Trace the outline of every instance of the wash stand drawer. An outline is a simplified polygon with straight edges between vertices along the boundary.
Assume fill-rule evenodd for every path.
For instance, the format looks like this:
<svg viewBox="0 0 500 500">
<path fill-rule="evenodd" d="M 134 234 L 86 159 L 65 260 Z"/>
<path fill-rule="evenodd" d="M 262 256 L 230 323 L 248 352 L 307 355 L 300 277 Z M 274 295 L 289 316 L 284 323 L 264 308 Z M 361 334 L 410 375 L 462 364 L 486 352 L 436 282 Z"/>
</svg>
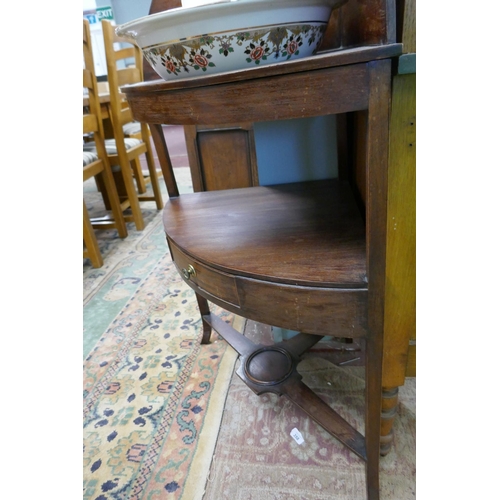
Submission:
<svg viewBox="0 0 500 500">
<path fill-rule="evenodd" d="M 235 278 L 220 271 L 211 269 L 209 266 L 201 263 L 185 253 L 174 244 L 170 238 L 167 238 L 168 243 L 171 250 L 172 258 L 180 273 L 187 282 L 191 282 L 202 291 L 204 291 L 224 301 L 239 307 L 240 303 Z"/>
</svg>

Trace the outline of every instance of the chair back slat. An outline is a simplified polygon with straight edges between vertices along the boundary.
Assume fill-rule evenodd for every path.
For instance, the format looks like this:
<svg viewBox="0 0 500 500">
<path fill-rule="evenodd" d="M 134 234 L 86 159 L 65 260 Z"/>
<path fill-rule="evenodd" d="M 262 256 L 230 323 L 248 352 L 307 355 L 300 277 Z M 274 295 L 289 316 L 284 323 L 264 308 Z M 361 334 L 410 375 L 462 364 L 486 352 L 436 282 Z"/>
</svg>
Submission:
<svg viewBox="0 0 500 500">
<path fill-rule="evenodd" d="M 115 43 L 124 43 L 131 44 L 131 41 L 116 34 L 116 33 L 113 29 L 111 40 Z"/>
<path fill-rule="evenodd" d="M 83 87 L 87 88 L 88 89 L 93 89 L 93 82 L 92 73 L 87 69 L 83 69 Z"/>
<path fill-rule="evenodd" d="M 113 56 L 116 62 L 117 61 L 130 58 L 135 58 L 135 53 L 136 49 L 133 47 L 127 47 L 116 50 L 113 55 Z"/>
<path fill-rule="evenodd" d="M 98 91 L 97 79 L 95 73 L 89 24 L 87 19 L 83 19 L 83 56 L 84 60 L 83 77 L 83 86 L 88 92 L 88 106 L 83 115 L 83 134 L 93 134 L 99 158 L 103 161 L 108 161 L 104 146 L 104 136 L 101 113 Z"/>
<path fill-rule="evenodd" d="M 125 85 L 134 83 L 138 83 L 142 81 L 142 77 L 141 73 L 139 69 L 134 67 L 131 67 L 123 69 L 117 71 L 117 79 L 118 87 Z"/>
<path fill-rule="evenodd" d="M 102 27 L 106 59 L 108 78 L 111 109 L 111 115 L 113 124 L 115 137 L 123 136 L 123 132 L 118 130 L 121 126 L 134 121 L 131 111 L 128 106 L 120 89 L 123 85 L 135 84 L 143 81 L 143 59 L 141 51 L 138 46 L 131 44 L 130 41 L 117 36 L 115 32 L 115 27 L 110 21 L 102 20 Z M 127 59 L 133 64 L 125 68 L 118 68 L 117 61 Z M 116 48 L 116 42 L 126 43 L 129 46 L 125 48 Z"/>
</svg>

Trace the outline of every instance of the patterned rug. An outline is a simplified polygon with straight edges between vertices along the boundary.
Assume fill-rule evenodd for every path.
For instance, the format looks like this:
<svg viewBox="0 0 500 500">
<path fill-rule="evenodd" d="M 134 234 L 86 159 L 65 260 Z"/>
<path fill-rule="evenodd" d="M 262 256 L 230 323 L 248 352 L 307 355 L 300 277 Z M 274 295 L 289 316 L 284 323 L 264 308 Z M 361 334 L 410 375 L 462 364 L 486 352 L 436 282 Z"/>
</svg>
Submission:
<svg viewBox="0 0 500 500">
<path fill-rule="evenodd" d="M 365 466 L 363 462 L 285 398 L 270 394 L 257 396 L 234 374 L 229 389 L 223 419 L 206 489 L 204 500 L 366 500 Z M 413 500 L 416 496 L 415 436 L 416 432 L 415 409 L 415 379 L 408 379 L 404 387 L 400 388 L 400 400 L 394 426 L 395 439 L 392 449 L 387 456 L 381 458 L 380 468 L 381 500 Z M 339 367 L 311 352 L 307 354 L 299 366 L 304 382 L 316 392 L 352 425 L 364 433 L 364 380 L 362 367 Z M 299 430 L 305 441 L 299 445 L 290 435 L 293 429 Z"/>
<path fill-rule="evenodd" d="M 201 500 L 220 424 L 225 398 L 236 358 L 234 351 L 212 334 L 212 344 L 200 346 L 201 321 L 193 291 L 180 278 L 168 253 L 161 221 L 161 215 L 152 204 L 143 206 L 147 227 L 139 233 L 129 224 L 129 236 L 122 241 L 114 231 L 98 231 L 97 235 L 106 265 L 99 269 L 92 269 L 88 263 L 84 263 L 84 396 L 83 465 L 84 499 L 102 500 L 161 499 Z M 102 210 L 95 187 L 89 183 L 83 191 L 92 216 Z M 242 331 L 244 320 L 214 307 L 214 312 Z M 177 169 L 178 183 L 189 178 L 188 171 Z M 183 182 L 183 192 L 190 191 L 189 182 Z"/>
<path fill-rule="evenodd" d="M 157 210 L 154 202 L 143 202 L 141 206 L 146 226 L 143 231 L 137 231 L 133 223 L 127 223 L 128 236 L 122 241 L 115 230 L 98 230 L 96 234 L 104 261 L 103 267 L 94 269 L 87 258 L 83 260 L 83 283 L 84 357 L 86 357 L 110 323 L 119 313 L 138 288 L 142 281 L 151 271 L 153 267 L 168 250 L 163 229 L 161 211 Z M 84 198 L 91 217 L 99 217 L 105 215 L 105 209 L 93 179 L 91 179 L 84 184 Z M 174 169 L 180 193 L 193 192 L 189 167 Z M 168 199 L 164 183 L 160 180 L 164 202 Z"/>
</svg>

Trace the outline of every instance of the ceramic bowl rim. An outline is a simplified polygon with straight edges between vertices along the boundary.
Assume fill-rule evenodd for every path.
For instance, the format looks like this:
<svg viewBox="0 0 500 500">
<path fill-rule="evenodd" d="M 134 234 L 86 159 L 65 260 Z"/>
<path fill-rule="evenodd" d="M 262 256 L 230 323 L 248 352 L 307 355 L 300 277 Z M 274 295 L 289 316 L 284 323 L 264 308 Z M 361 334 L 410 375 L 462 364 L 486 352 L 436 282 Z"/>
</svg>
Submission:
<svg viewBox="0 0 500 500">
<path fill-rule="evenodd" d="M 207 33 L 180 38 L 154 44 L 142 47 L 142 51 L 149 51 L 153 49 L 186 42 L 190 42 L 201 38 L 213 36 L 218 36 L 226 34 L 231 34 L 241 32 L 247 32 L 252 33 L 270 28 L 279 27 L 287 28 L 291 26 L 297 26 L 301 25 L 305 26 L 322 25 L 326 25 L 328 22 L 318 21 L 313 22 L 290 22 L 278 24 L 272 24 L 255 26 L 242 29 L 230 29 L 222 31 L 215 31 L 211 33 Z"/>
<path fill-rule="evenodd" d="M 152 33 L 182 23 L 190 23 L 193 17 L 205 13 L 210 14 L 210 18 L 216 18 L 217 14 L 244 11 L 248 11 L 248 13 L 257 13 L 256 7 L 261 4 L 268 6 L 272 4 L 274 8 L 280 8 L 284 9 L 322 7 L 327 6 L 332 9 L 336 9 L 349 0 L 310 0 L 304 5 L 303 0 L 217 0 L 211 3 L 196 6 L 176 8 L 141 17 L 123 24 L 116 26 L 115 31 L 118 36 L 130 39 L 137 43 L 136 39 L 146 33 Z M 232 27 L 231 31 L 247 28 Z M 189 35 L 196 37 L 201 35 Z M 167 42 L 157 42 L 160 43 L 169 43 Z M 312 20 L 303 20 L 311 22 Z"/>
</svg>

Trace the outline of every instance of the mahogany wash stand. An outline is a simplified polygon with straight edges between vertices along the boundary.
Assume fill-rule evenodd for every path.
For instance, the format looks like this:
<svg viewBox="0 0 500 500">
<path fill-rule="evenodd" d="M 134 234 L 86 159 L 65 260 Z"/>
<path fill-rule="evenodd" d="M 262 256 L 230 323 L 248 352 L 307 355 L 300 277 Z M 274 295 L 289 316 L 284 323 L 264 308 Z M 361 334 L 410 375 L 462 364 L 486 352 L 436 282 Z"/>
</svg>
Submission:
<svg viewBox="0 0 500 500">
<path fill-rule="evenodd" d="M 202 343 L 208 343 L 212 328 L 240 354 L 239 375 L 255 393 L 273 392 L 286 397 L 366 462 L 367 496 L 369 500 L 379 499 L 379 473 L 387 218 L 387 184 L 391 79 L 391 59 L 401 54 L 403 47 L 395 42 L 327 52 L 302 60 L 219 75 L 170 82 L 152 81 L 123 88 L 136 120 L 149 123 L 170 199 L 164 208 L 164 226 L 172 258 L 187 284 L 195 291 L 203 322 Z M 359 179 L 340 165 L 339 179 L 201 192 L 179 195 L 161 124 L 207 125 L 278 120 L 357 112 L 362 122 L 363 133 L 358 135 L 357 154 L 363 153 L 363 185 L 359 187 Z M 366 346 L 365 436 L 358 432 L 303 383 L 296 368 L 302 354 L 319 341 L 324 335 L 359 340 Z M 256 345 L 212 313 L 208 301 L 245 318 L 302 333 L 289 340 L 270 346 Z"/>
</svg>

